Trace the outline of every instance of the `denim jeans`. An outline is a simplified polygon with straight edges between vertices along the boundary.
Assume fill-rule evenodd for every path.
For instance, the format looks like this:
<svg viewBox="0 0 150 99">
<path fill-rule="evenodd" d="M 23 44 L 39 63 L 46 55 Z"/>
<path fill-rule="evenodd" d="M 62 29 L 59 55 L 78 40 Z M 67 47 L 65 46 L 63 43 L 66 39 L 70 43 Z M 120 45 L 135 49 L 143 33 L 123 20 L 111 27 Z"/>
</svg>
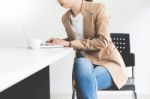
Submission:
<svg viewBox="0 0 150 99">
<path fill-rule="evenodd" d="M 75 60 L 74 67 L 74 71 L 76 83 L 76 87 L 77 99 L 97 99 L 97 90 L 100 90 L 109 88 L 113 85 L 113 81 L 111 76 L 109 72 L 105 67 L 96 65 L 91 63 L 91 61 L 89 59 L 85 58 L 78 58 Z"/>
</svg>

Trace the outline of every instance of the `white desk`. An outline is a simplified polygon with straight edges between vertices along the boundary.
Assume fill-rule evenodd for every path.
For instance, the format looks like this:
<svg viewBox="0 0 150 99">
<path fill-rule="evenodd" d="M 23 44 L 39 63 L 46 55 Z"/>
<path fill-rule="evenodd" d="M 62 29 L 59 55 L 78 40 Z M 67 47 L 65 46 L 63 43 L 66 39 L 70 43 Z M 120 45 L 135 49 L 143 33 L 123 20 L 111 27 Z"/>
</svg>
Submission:
<svg viewBox="0 0 150 99">
<path fill-rule="evenodd" d="M 47 49 L 33 50 L 25 48 L 0 48 L 0 92 L 2 92 L 8 88 L 30 76 L 55 62 L 67 55 L 73 52 L 73 49 L 71 48 L 51 48 Z"/>
</svg>

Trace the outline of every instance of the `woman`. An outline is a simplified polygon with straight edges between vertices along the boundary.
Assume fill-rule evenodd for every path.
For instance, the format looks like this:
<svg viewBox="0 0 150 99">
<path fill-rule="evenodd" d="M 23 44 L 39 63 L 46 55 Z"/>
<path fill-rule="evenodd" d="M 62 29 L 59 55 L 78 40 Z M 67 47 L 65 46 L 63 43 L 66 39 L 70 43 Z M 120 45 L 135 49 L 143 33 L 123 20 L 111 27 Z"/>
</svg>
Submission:
<svg viewBox="0 0 150 99">
<path fill-rule="evenodd" d="M 76 83 L 76 87 L 75 87 L 77 94 L 78 99 L 97 99 L 96 91 L 98 90 L 107 89 L 112 87 L 115 85 L 118 89 L 122 87 L 126 82 L 127 80 L 127 76 L 125 72 L 125 65 L 118 51 L 112 42 L 110 37 L 109 30 L 109 18 L 107 14 L 106 13 L 105 7 L 102 3 L 98 3 L 86 2 L 91 0 L 84 1 L 82 0 L 57 0 L 60 5 L 65 8 L 69 8 L 70 10 L 65 13 L 62 18 L 62 21 L 67 33 L 68 37 L 69 38 L 63 39 L 58 39 L 58 38 L 47 41 L 56 44 L 61 44 L 67 47 L 73 47 L 76 51 L 76 56 L 74 64 L 74 74 Z"/>
</svg>

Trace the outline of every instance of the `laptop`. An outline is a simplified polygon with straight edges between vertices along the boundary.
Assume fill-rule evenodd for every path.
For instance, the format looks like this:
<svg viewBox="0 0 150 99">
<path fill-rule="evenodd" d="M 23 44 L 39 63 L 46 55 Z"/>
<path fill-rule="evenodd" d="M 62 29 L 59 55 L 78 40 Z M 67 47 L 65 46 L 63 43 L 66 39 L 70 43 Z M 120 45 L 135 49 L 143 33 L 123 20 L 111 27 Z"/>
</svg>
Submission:
<svg viewBox="0 0 150 99">
<path fill-rule="evenodd" d="M 58 44 L 46 43 L 46 41 L 43 41 L 41 44 L 41 48 L 63 48 L 65 46 Z M 30 47 L 30 42 L 24 29 L 23 24 L 21 24 L 22 31 L 24 34 L 24 38 L 25 36 L 26 43 L 29 49 Z"/>
</svg>

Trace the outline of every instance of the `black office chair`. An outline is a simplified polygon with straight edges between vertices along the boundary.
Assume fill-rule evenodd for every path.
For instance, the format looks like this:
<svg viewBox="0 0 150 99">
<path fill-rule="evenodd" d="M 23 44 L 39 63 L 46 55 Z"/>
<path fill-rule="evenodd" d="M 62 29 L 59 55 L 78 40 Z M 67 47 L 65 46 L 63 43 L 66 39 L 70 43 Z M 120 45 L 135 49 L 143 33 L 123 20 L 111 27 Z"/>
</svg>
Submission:
<svg viewBox="0 0 150 99">
<path fill-rule="evenodd" d="M 133 91 L 133 95 L 134 99 L 137 99 L 137 95 L 135 89 L 134 78 L 135 80 L 134 73 L 135 59 L 135 55 L 134 53 L 130 53 L 130 37 L 128 33 L 111 33 L 111 37 L 113 42 L 117 48 L 121 55 L 125 63 L 126 67 L 131 67 L 132 69 L 132 76 L 127 78 L 129 79 L 128 80 L 126 84 L 120 89 L 118 90 L 121 91 L 131 91 L 129 90 Z"/>
<path fill-rule="evenodd" d="M 123 59 L 125 63 L 126 67 L 131 67 L 132 69 L 132 76 L 127 78 L 129 79 L 128 80 L 126 84 L 120 89 L 119 90 L 115 88 L 116 87 L 109 89 L 104 90 L 106 91 L 133 91 L 133 95 L 134 99 L 137 99 L 137 97 L 135 89 L 134 78 L 134 71 L 135 61 L 135 57 L 134 53 L 130 53 L 130 38 L 129 34 L 125 33 L 112 33 L 110 34 L 113 42 L 117 48 L 123 58 Z M 73 90 L 72 99 L 75 99 L 75 90 Z"/>
</svg>

